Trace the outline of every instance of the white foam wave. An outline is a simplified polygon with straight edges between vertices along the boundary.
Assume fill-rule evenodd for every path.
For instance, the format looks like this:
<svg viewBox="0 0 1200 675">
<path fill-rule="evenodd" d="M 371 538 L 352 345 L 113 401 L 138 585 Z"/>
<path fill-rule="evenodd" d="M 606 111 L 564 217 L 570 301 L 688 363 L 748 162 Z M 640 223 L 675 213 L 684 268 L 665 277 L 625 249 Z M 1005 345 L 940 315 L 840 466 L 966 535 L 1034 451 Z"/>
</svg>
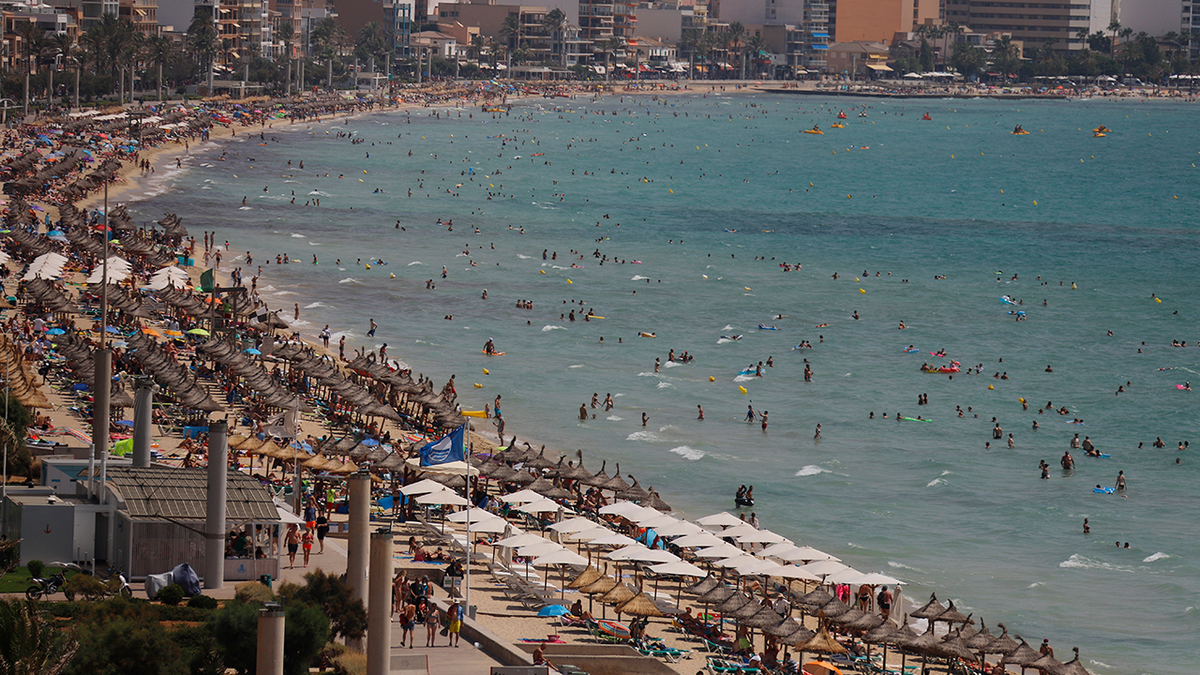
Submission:
<svg viewBox="0 0 1200 675">
<path fill-rule="evenodd" d="M 933 487 L 938 485 L 946 483 L 939 478 L 937 478 L 927 483 L 926 487 Z"/>
<path fill-rule="evenodd" d="M 661 440 L 654 432 L 646 431 L 638 431 L 627 436 L 626 440 L 631 441 L 654 442 Z"/>
<path fill-rule="evenodd" d="M 888 561 L 888 565 L 893 568 L 898 569 L 904 569 L 919 572 L 922 570 L 898 562 L 892 561 Z"/>
<path fill-rule="evenodd" d="M 644 276 L 638 275 L 634 275 L 631 279 L 631 281 L 635 281 L 646 280 L 649 278 Z"/>
<path fill-rule="evenodd" d="M 610 415 L 605 418 L 606 419 L 612 421 L 619 421 L 623 420 L 623 418 L 619 416 L 615 415 Z"/>
<path fill-rule="evenodd" d="M 674 368 L 683 365 L 682 363 L 673 361 L 669 361 L 665 363 L 664 362 L 663 367 L 668 368 Z"/>
<path fill-rule="evenodd" d="M 1073 554 L 1066 560 L 1058 564 L 1060 568 L 1075 569 L 1088 569 L 1114 571 L 1132 573 L 1134 570 L 1127 566 L 1117 565 L 1077 554 Z"/>
<path fill-rule="evenodd" d="M 668 424 L 659 428 L 659 432 L 666 432 L 674 430 L 674 431 L 678 431 L 680 429 L 677 426 Z"/>
<path fill-rule="evenodd" d="M 541 332 L 546 332 L 554 330 L 566 330 L 566 327 L 553 325 L 545 325 L 541 330 Z"/>
<path fill-rule="evenodd" d="M 1112 666 L 1103 662 L 1093 659 L 1089 659 L 1089 662 L 1094 666 L 1112 669 Z"/>
<path fill-rule="evenodd" d="M 658 377 L 658 374 L 653 372 L 647 371 L 648 372 L 644 372 L 638 373 L 638 377 Z"/>
<path fill-rule="evenodd" d="M 1144 558 L 1142 562 L 1148 563 L 1167 558 L 1172 557 L 1165 553 L 1161 552 L 1157 552 L 1152 555 Z"/>
<path fill-rule="evenodd" d="M 1034 582 L 1027 586 L 1027 588 L 1032 589 L 1044 586 L 1044 583 L 1040 582 Z"/>
<path fill-rule="evenodd" d="M 314 302 L 303 307 L 306 309 L 318 308 L 323 307 L 328 307 L 324 303 L 317 301 L 319 302 Z"/>
<path fill-rule="evenodd" d="M 667 382 L 661 382 L 657 384 L 657 389 L 673 388 L 676 386 L 672 384 Z"/>
<path fill-rule="evenodd" d="M 407 266 L 421 265 L 425 264 L 419 261 L 414 261 L 409 263 L 408 264 Z"/>
<path fill-rule="evenodd" d="M 816 465 L 806 465 L 796 472 L 794 476 L 805 476 L 816 475 L 822 473 L 829 473 L 829 471 Z"/>
<path fill-rule="evenodd" d="M 292 233 L 291 236 L 293 238 L 307 238 L 307 236 L 300 234 L 296 233 Z"/>
<path fill-rule="evenodd" d="M 261 287 L 260 291 L 264 293 L 270 292 L 276 290 L 274 286 L 269 284 L 265 285 L 266 286 Z"/>
<path fill-rule="evenodd" d="M 253 210 L 253 207 L 247 206 L 242 206 L 237 210 Z"/>
<path fill-rule="evenodd" d="M 353 278 L 350 277 L 343 279 L 338 282 L 339 284 L 352 283 L 361 283 L 360 280 Z"/>
<path fill-rule="evenodd" d="M 670 452 L 677 454 L 689 461 L 696 461 L 705 456 L 705 452 L 690 447 L 686 445 L 671 448 Z"/>
<path fill-rule="evenodd" d="M 295 295 L 298 293 L 294 291 L 285 290 L 283 291 L 279 291 L 271 294 L 275 296 L 280 296 Z"/>
<path fill-rule="evenodd" d="M 734 329 L 732 325 L 727 324 L 720 330 L 732 330 Z"/>
<path fill-rule="evenodd" d="M 757 376 L 751 375 L 739 375 L 734 378 L 734 382 L 747 382 L 755 380 Z"/>
<path fill-rule="evenodd" d="M 567 367 L 570 369 L 574 369 L 583 368 L 586 366 L 583 364 L 574 364 Z"/>
<path fill-rule="evenodd" d="M 732 342 L 734 341 L 726 338 L 719 338 L 717 342 L 717 344 L 722 344 Z"/>
<path fill-rule="evenodd" d="M 520 254 L 519 254 L 516 256 L 520 259 L 531 259 L 532 257 L 533 256 L 528 256 Z"/>
</svg>

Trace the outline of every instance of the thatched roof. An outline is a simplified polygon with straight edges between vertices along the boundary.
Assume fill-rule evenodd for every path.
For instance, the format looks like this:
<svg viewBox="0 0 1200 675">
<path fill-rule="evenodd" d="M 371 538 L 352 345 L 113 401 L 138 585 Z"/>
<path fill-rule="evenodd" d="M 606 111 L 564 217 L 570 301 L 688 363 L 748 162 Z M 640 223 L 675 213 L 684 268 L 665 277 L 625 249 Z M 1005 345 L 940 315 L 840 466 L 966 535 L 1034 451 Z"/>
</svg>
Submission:
<svg viewBox="0 0 1200 675">
<path fill-rule="evenodd" d="M 951 624 L 958 623 L 966 623 L 969 618 L 957 610 L 953 601 L 951 602 L 945 611 L 932 618 L 933 621 L 944 621 Z"/>
<path fill-rule="evenodd" d="M 1002 629 L 1002 634 L 997 637 L 984 648 L 979 650 L 986 654 L 1002 654 L 1006 655 L 1016 650 L 1019 646 L 1008 634 L 1007 628 L 1002 624 L 998 624 Z"/>
<path fill-rule="evenodd" d="M 579 589 L 580 592 L 589 595 L 604 594 L 611 590 L 617 583 L 616 578 L 605 576 L 590 584 Z"/>
<path fill-rule="evenodd" d="M 926 654 L 931 654 L 931 648 L 941 641 L 934 633 L 933 625 L 931 622 L 929 628 L 922 634 L 899 642 L 899 647 L 906 650 Z"/>
<path fill-rule="evenodd" d="M 836 642 L 828 632 L 823 624 L 816 634 L 815 634 L 805 642 L 795 645 L 796 651 L 826 654 L 843 654 L 849 652 L 846 648 Z"/>
<path fill-rule="evenodd" d="M 1044 654 L 1034 661 L 1022 665 L 1023 668 L 1035 669 L 1043 672 L 1054 673 L 1065 665 L 1049 654 Z"/>
<path fill-rule="evenodd" d="M 645 593 L 640 593 L 621 605 L 617 606 L 616 611 L 620 614 L 625 614 L 637 616 L 660 617 L 664 615 L 657 607 L 653 600 Z"/>
<path fill-rule="evenodd" d="M 742 621 L 743 625 L 755 628 L 759 628 L 765 630 L 770 627 L 779 626 L 783 618 L 769 605 L 762 605 L 756 613 Z"/>
<path fill-rule="evenodd" d="M 577 590 L 585 587 L 595 582 L 600 579 L 604 578 L 596 568 L 588 566 L 585 570 L 568 583 L 567 588 Z"/>
<path fill-rule="evenodd" d="M 871 644 L 895 643 L 896 639 L 896 625 L 889 620 L 882 623 L 882 624 L 868 631 L 861 637 L 862 641 Z"/>
<path fill-rule="evenodd" d="M 935 592 L 931 597 L 930 601 L 920 608 L 910 613 L 909 616 L 913 618 L 920 618 L 931 619 L 945 612 L 946 608 L 937 601 Z"/>
<path fill-rule="evenodd" d="M 623 604 L 637 595 L 634 590 L 630 588 L 628 584 L 624 583 L 617 583 L 610 590 L 599 597 L 598 600 L 604 603 L 610 603 L 615 605 L 619 605 Z"/>
<path fill-rule="evenodd" d="M 803 627 L 797 621 L 789 616 L 776 625 L 763 628 L 763 632 L 774 637 L 788 637 Z"/>
<path fill-rule="evenodd" d="M 1009 654 L 1005 656 L 1005 661 L 1017 665 L 1024 666 L 1037 660 L 1042 656 L 1039 652 L 1028 645 L 1025 640 L 1017 636 L 1019 644 L 1018 648 Z"/>
<path fill-rule="evenodd" d="M 1052 669 L 1052 675 L 1092 675 L 1080 664 L 1079 649 L 1077 647 L 1073 648 L 1075 655 L 1073 660 L 1064 664 L 1056 669 Z"/>
<path fill-rule="evenodd" d="M 709 604 L 719 604 L 724 602 L 735 594 L 734 590 L 722 584 L 714 587 L 707 592 L 702 594 L 697 598 L 697 602 Z"/>
<path fill-rule="evenodd" d="M 819 608 L 835 598 L 822 587 L 818 588 L 796 599 L 797 605 L 807 610 L 815 611 Z"/>
<path fill-rule="evenodd" d="M 964 644 L 958 631 L 956 631 L 946 636 L 940 643 L 934 645 L 931 651 L 935 654 L 946 657 L 962 659 L 967 661 L 974 662 L 979 660 L 977 656 Z"/>
<path fill-rule="evenodd" d="M 986 627 L 981 618 L 979 631 L 963 639 L 964 643 L 970 648 L 976 651 L 980 651 L 993 641 L 995 638 Z"/>
<path fill-rule="evenodd" d="M 883 617 L 877 614 L 864 613 L 862 617 L 854 621 L 842 622 L 841 626 L 842 630 L 851 632 L 868 631 L 872 630 L 882 625 L 885 621 Z"/>
<path fill-rule="evenodd" d="M 718 612 L 728 615 L 754 601 L 743 593 L 737 592 L 732 595 L 714 608 Z"/>
<path fill-rule="evenodd" d="M 682 590 L 682 592 L 697 595 L 702 595 L 723 584 L 720 580 L 710 574 L 696 583 Z"/>
</svg>

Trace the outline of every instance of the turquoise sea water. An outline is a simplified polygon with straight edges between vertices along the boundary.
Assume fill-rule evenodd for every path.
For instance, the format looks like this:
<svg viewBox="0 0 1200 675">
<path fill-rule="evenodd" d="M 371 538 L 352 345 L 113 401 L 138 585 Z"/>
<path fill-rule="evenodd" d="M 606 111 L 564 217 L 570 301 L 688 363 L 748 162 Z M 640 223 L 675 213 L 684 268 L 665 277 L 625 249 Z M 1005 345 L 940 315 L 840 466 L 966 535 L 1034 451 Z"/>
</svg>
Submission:
<svg viewBox="0 0 1200 675">
<path fill-rule="evenodd" d="M 509 432 L 570 454 L 582 447 L 589 469 L 616 462 L 690 517 L 732 508 L 735 487 L 753 483 L 763 526 L 832 553 L 861 571 L 881 571 L 908 581 L 907 595 L 921 602 L 932 589 L 993 627 L 1002 621 L 1033 644 L 1047 636 L 1065 661 L 1079 645 L 1087 668 L 1097 673 L 1193 673 L 1200 622 L 1200 534 L 1196 452 L 1176 445 L 1197 438 L 1196 398 L 1175 384 L 1200 385 L 1200 298 L 1195 266 L 1199 132 L 1193 105 L 1143 102 L 866 101 L 868 118 L 857 117 L 862 100 L 760 96 L 560 101 L 519 102 L 512 115 L 425 110 L 266 130 L 263 136 L 194 148 L 184 171 L 160 173 L 152 195 L 131 207 L 146 222 L 176 211 L 198 239 L 206 229 L 232 244 L 226 261 L 249 250 L 263 267 L 259 291 L 290 320 L 294 302 L 302 308 L 297 328 L 312 337 L 327 323 L 354 347 L 379 347 L 441 383 L 454 373 L 465 409 L 478 409 L 501 394 Z M 1065 476 L 1057 461 L 1076 432 L 1090 437 L 1109 459 L 1076 458 L 1078 470 Z M 983 374 L 929 375 L 917 368 L 939 349 Z M 577 409 L 596 393 L 615 397 L 616 409 L 580 423 Z M 1094 484 L 1112 485 L 1120 469 L 1129 477 L 1128 496 L 1097 496 Z M 567 322 L 558 318 L 581 300 L 605 320 Z M 769 413 L 769 430 L 741 422 L 748 402 Z M 1001 294 L 1023 300 L 1028 321 L 1014 322 Z M 772 356 L 764 378 L 736 377 L 739 370 Z M 1016 441 L 1013 450 L 991 438 L 993 416 Z M 690 366 L 666 363 L 671 348 L 697 357 Z M 485 359 L 479 348 L 491 336 L 506 356 Z M 1071 409 L 1068 417 L 1035 411 L 1048 401 Z M 1038 460 L 1052 465 L 1050 480 L 1039 480 Z M 1105 138 L 1091 138 L 1100 123 L 1117 130 Z M 375 339 L 364 337 L 371 317 L 381 325 Z M 287 252 L 297 263 L 276 266 L 273 256 Z M 828 128 L 845 108 L 847 129 Z M 896 411 L 931 423 L 895 422 Z M 804 358 L 812 363 L 814 382 L 803 381 Z M 780 262 L 803 264 L 799 271 L 781 272 Z M 815 123 L 824 136 L 798 133 Z M 434 223 L 453 218 L 453 233 Z M 1017 123 L 1032 134 L 1009 135 Z M 816 349 L 793 351 L 805 339 Z"/>
</svg>

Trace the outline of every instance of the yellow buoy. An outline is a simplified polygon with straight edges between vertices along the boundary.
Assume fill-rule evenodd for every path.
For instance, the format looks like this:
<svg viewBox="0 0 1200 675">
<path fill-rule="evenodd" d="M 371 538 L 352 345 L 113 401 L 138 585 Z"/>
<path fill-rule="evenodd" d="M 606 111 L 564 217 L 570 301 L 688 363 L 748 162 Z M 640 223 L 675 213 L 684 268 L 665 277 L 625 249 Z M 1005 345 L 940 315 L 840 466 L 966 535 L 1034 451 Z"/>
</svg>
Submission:
<svg viewBox="0 0 1200 675">
<path fill-rule="evenodd" d="M 988 388 L 990 390 L 994 390 L 994 386 L 993 385 L 989 385 Z"/>
<path fill-rule="evenodd" d="M 1155 299 L 1157 304 L 1162 302 L 1161 299 L 1156 297 Z"/>
<path fill-rule="evenodd" d="M 369 270 L 371 266 L 369 265 L 371 264 L 366 264 L 365 268 Z"/>
<path fill-rule="evenodd" d="M 572 280 L 568 278 L 567 281 L 568 284 L 573 284 L 573 282 Z"/>
<path fill-rule="evenodd" d="M 1038 205 L 1038 202 L 1035 200 L 1033 200 L 1033 205 Z"/>
<path fill-rule="evenodd" d="M 545 270 L 540 270 L 538 271 L 542 274 L 545 274 L 546 273 Z"/>
<path fill-rule="evenodd" d="M 483 388 L 483 385 L 479 383 L 475 383 L 472 385 L 476 388 Z"/>
<path fill-rule="evenodd" d="M 864 289 L 860 288 L 860 293 L 865 294 L 866 291 Z"/>
<path fill-rule="evenodd" d="M 483 374 L 488 375 L 490 374 L 488 369 L 484 368 L 485 369 L 482 369 Z"/>
<path fill-rule="evenodd" d="M 392 273 L 390 274 L 390 278 L 394 279 L 396 274 Z"/>
<path fill-rule="evenodd" d="M 669 193 L 672 194 L 673 194 L 673 189 L 669 189 Z"/>
<path fill-rule="evenodd" d="M 714 376 L 710 376 L 709 379 L 710 382 L 714 382 L 715 381 L 715 377 Z"/>
<path fill-rule="evenodd" d="M 748 393 L 747 389 L 743 386 L 739 386 L 738 388 L 740 392 L 742 395 L 746 395 Z"/>
<path fill-rule="evenodd" d="M 367 170 L 363 170 L 363 173 L 366 174 L 368 173 Z"/>
<path fill-rule="evenodd" d="M 855 277 L 855 281 L 858 282 L 861 280 L 857 277 Z"/>
<path fill-rule="evenodd" d="M 746 291 L 750 291 L 752 290 L 748 287 L 744 287 L 742 288 Z"/>
</svg>

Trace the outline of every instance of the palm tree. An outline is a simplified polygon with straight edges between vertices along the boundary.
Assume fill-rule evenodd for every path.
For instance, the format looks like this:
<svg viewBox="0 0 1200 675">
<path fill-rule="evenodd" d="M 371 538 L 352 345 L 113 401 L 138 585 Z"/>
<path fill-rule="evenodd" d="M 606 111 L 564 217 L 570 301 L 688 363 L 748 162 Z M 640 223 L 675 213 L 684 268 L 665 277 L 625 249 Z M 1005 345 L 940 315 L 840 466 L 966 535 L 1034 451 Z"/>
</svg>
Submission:
<svg viewBox="0 0 1200 675">
<path fill-rule="evenodd" d="M 295 37 L 295 33 L 292 20 L 289 18 L 278 25 L 275 30 L 276 35 L 282 43 L 283 47 L 283 54 L 286 60 L 286 70 L 284 91 L 285 95 L 290 95 L 292 90 L 292 43 Z"/>
<path fill-rule="evenodd" d="M 485 47 L 485 39 L 478 33 L 471 36 L 468 51 L 468 57 L 474 60 L 479 63 Z"/>
<path fill-rule="evenodd" d="M 76 652 L 79 645 L 73 635 L 61 641 L 57 638 L 53 620 L 44 614 L 34 602 L 20 600 L 0 600 L 0 633 L 4 638 L 0 643 L 0 672 L 33 675 L 57 675 L 66 667 Z"/>
<path fill-rule="evenodd" d="M 1112 35 L 1110 43 L 1110 57 L 1115 55 L 1116 39 L 1122 28 L 1120 21 L 1116 19 L 1113 19 L 1108 26 L 1107 29 Z"/>
<path fill-rule="evenodd" d="M 767 44 L 764 38 L 759 35 L 752 35 L 746 41 L 746 52 L 752 56 L 753 69 L 752 78 L 758 78 L 759 64 L 759 58 L 763 50 L 767 49 Z"/>
<path fill-rule="evenodd" d="M 170 39 L 160 35 L 154 35 L 147 40 L 145 51 L 147 60 L 154 62 L 156 69 L 156 78 L 157 100 L 162 101 L 164 96 L 163 81 L 163 65 L 172 58 L 174 51 L 173 44 Z"/>
<path fill-rule="evenodd" d="M 1020 58 L 1020 51 L 1017 45 L 1013 43 L 1011 35 L 1005 34 L 993 43 L 993 65 L 999 69 L 1003 76 L 1007 77 L 1016 71 Z"/>
<path fill-rule="evenodd" d="M 606 81 L 610 79 L 611 69 L 609 66 L 609 59 L 610 55 L 615 55 L 615 52 L 623 49 L 625 45 L 624 39 L 618 36 L 613 36 L 601 41 L 598 45 L 604 54 L 605 59 L 606 77 Z"/>
<path fill-rule="evenodd" d="M 518 14 L 513 13 L 506 16 L 501 25 L 499 32 L 502 37 L 506 38 L 508 47 L 511 51 L 520 47 L 523 35 L 522 25 Z"/>
<path fill-rule="evenodd" d="M 211 94 L 214 61 L 221 46 L 217 25 L 210 10 L 204 6 L 197 7 L 187 31 L 186 44 L 202 71 L 207 73 L 208 84 Z"/>
<path fill-rule="evenodd" d="M 560 57 L 560 65 L 565 68 L 567 56 L 566 51 L 565 33 L 564 30 L 567 25 L 567 16 L 560 8 L 554 8 L 547 13 L 543 21 L 543 25 L 547 31 L 550 37 L 552 45 L 552 51 L 557 51 Z"/>
<path fill-rule="evenodd" d="M 745 75 L 744 68 L 744 60 L 742 52 L 742 41 L 746 34 L 743 24 L 737 21 L 730 23 L 724 34 L 725 46 L 729 54 L 737 53 L 741 76 L 740 79 L 744 79 Z"/>
</svg>

